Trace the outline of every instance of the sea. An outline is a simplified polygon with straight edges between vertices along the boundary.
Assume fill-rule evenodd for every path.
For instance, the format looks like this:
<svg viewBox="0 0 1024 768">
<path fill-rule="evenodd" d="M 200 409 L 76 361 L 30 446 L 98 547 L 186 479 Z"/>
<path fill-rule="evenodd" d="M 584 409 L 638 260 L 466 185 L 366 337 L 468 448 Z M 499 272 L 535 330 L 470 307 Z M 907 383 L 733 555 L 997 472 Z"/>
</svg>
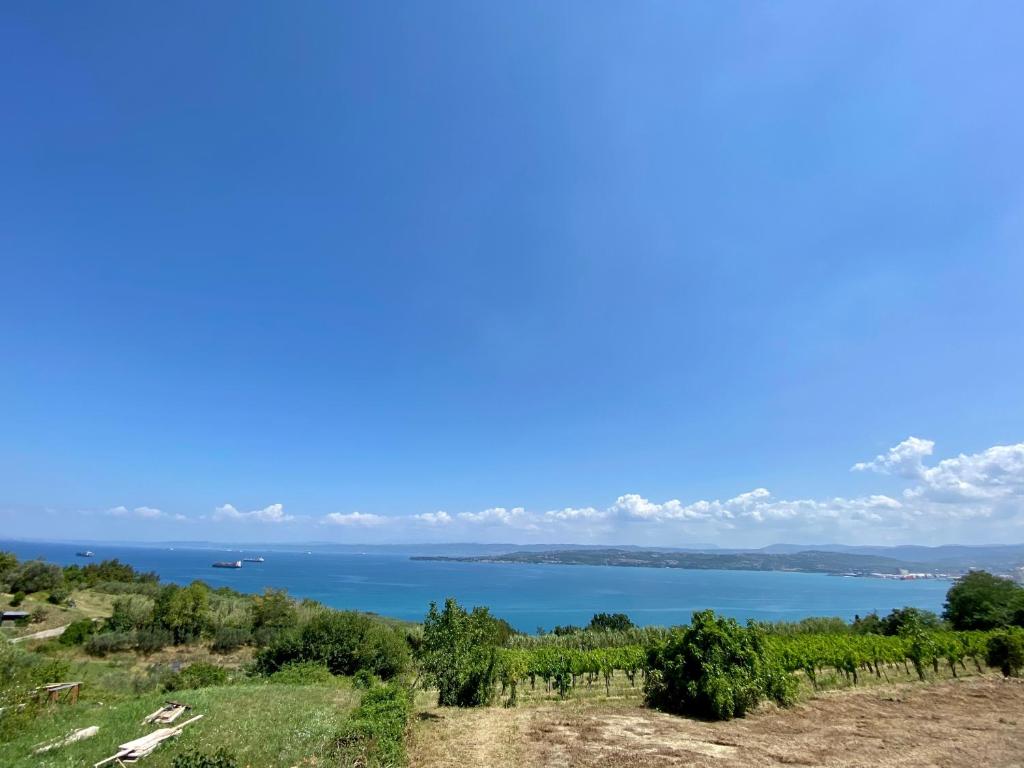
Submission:
<svg viewBox="0 0 1024 768">
<path fill-rule="evenodd" d="M 198 579 L 214 587 L 226 586 L 242 592 L 261 592 L 266 588 L 280 588 L 299 598 L 310 598 L 336 608 L 359 610 L 410 621 L 421 621 L 431 602 L 453 597 L 465 606 L 485 606 L 521 631 L 551 630 L 555 625 L 584 624 L 597 612 L 624 612 L 637 624 L 670 626 L 688 622 L 693 611 L 708 609 L 741 620 L 792 621 L 811 616 L 834 616 L 849 620 L 875 610 L 881 615 L 897 607 L 912 606 L 940 613 L 950 582 L 942 580 L 907 581 L 833 576 L 824 574 L 569 565 L 545 565 L 411 560 L 411 552 L 360 552 L 276 547 L 245 549 L 192 545 L 158 546 L 89 544 L 94 558 L 77 557 L 83 545 L 0 540 L 0 550 L 12 551 L 21 559 L 39 558 L 64 565 L 116 558 L 142 571 L 155 571 L 163 582 L 185 584 Z M 239 569 L 211 568 L 213 562 L 258 555 L 265 557 L 264 563 L 246 563 Z"/>
</svg>

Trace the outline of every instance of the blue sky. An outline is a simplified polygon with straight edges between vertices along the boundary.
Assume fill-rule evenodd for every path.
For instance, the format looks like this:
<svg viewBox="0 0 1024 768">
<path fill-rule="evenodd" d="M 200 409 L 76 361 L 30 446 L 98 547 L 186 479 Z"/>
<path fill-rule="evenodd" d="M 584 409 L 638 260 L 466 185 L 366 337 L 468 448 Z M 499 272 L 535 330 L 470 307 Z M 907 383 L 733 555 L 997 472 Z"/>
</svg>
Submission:
<svg viewBox="0 0 1024 768">
<path fill-rule="evenodd" d="M 452 540 L 763 544 L 773 541 L 1024 541 L 1024 103 L 1020 98 L 1022 6 L 1017 3 L 476 3 L 247 3 L 32 3 L 4 8 L 0 36 L 0 521 L 9 536 L 159 539 L 390 541 Z"/>
</svg>

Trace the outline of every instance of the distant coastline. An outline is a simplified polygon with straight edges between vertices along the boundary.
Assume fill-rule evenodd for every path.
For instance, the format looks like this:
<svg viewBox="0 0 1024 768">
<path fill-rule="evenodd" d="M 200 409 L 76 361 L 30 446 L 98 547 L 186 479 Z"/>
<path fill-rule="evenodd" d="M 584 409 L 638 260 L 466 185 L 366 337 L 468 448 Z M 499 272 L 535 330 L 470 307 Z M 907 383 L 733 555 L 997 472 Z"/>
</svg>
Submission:
<svg viewBox="0 0 1024 768">
<path fill-rule="evenodd" d="M 782 571 L 866 577 L 952 578 L 963 572 L 962 568 L 942 568 L 882 556 L 821 551 L 814 550 L 783 554 L 757 552 L 721 553 L 609 549 L 561 550 L 542 552 L 523 551 L 496 555 L 462 556 L 420 555 L 410 558 L 416 560 L 459 562 L 580 565 L 705 570 Z"/>
</svg>

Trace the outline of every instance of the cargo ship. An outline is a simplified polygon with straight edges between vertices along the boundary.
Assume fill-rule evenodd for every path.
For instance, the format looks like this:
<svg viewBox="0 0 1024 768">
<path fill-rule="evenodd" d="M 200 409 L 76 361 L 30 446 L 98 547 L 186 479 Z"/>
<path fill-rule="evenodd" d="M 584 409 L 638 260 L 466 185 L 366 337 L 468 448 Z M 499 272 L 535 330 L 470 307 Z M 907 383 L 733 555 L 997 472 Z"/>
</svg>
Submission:
<svg viewBox="0 0 1024 768">
<path fill-rule="evenodd" d="M 95 553 L 90 550 L 87 550 L 76 552 L 76 556 L 80 557 L 89 558 L 94 557 Z"/>
<path fill-rule="evenodd" d="M 262 563 L 266 560 L 261 556 L 256 556 L 254 557 L 249 557 L 243 558 L 243 562 Z"/>
<path fill-rule="evenodd" d="M 211 567 L 218 568 L 228 568 L 237 569 L 242 567 L 242 563 L 241 559 L 236 561 L 224 561 L 214 562 Z"/>
</svg>

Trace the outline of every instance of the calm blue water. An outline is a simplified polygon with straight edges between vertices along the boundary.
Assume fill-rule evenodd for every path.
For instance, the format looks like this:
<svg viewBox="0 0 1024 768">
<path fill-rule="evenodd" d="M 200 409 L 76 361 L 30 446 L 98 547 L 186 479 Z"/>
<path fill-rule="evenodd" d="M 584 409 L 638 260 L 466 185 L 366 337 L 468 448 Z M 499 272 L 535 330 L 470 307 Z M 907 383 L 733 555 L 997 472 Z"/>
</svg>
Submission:
<svg viewBox="0 0 1024 768">
<path fill-rule="evenodd" d="M 638 624 L 672 625 L 687 622 L 692 611 L 709 608 L 741 620 L 795 620 L 809 616 L 839 616 L 847 619 L 875 610 L 882 614 L 896 607 L 909 605 L 940 612 L 949 583 L 944 581 L 901 581 L 780 572 L 711 571 L 590 566 L 529 565 L 411 561 L 406 554 L 357 554 L 263 549 L 266 562 L 232 570 L 210 568 L 212 561 L 240 559 L 240 552 L 223 549 L 177 549 L 90 545 L 96 556 L 92 562 L 115 557 L 143 571 L 157 571 L 163 581 L 182 583 L 200 579 L 213 586 L 229 586 L 243 592 L 260 592 L 266 587 L 284 588 L 294 596 L 312 598 L 334 607 L 369 611 L 406 620 L 422 620 L 429 603 L 453 596 L 466 605 L 485 605 L 523 632 L 562 624 L 586 624 L 595 612 L 626 612 Z M 46 543 L 0 542 L 0 548 L 14 552 L 21 558 L 40 558 L 63 564 L 91 562 L 74 554 L 80 546 Z"/>
</svg>

